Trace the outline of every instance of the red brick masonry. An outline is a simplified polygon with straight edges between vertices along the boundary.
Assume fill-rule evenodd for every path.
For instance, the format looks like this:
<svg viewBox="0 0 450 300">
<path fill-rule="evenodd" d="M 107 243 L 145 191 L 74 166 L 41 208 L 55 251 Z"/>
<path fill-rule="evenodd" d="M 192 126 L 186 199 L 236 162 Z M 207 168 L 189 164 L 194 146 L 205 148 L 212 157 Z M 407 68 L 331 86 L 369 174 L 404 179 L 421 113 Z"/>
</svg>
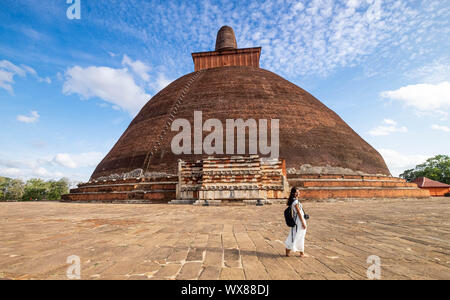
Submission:
<svg viewBox="0 0 450 300">
<path fill-rule="evenodd" d="M 289 185 L 298 187 L 300 191 L 301 197 L 305 201 L 317 201 L 331 199 L 374 198 L 425 198 L 430 197 L 429 191 L 425 189 L 419 189 L 415 183 L 406 183 L 404 179 L 384 176 L 331 175 L 307 174 L 305 175 L 288 175 Z M 176 198 L 176 193 L 179 176 L 166 176 L 158 178 L 146 178 L 110 181 L 94 182 L 82 184 L 76 189 L 71 190 L 71 193 L 63 196 L 63 201 L 68 202 L 97 202 L 120 203 L 167 203 Z"/>
</svg>

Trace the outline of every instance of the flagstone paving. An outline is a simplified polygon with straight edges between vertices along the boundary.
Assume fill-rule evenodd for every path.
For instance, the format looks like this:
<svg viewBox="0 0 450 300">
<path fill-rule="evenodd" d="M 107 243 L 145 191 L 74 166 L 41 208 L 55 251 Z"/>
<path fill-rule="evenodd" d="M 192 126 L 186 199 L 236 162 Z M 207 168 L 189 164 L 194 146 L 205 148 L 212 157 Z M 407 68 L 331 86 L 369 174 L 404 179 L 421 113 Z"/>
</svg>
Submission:
<svg viewBox="0 0 450 300">
<path fill-rule="evenodd" d="M 142 205 L 74 204 L 44 202 L 26 203 L 0 203 L 0 279 L 67 279 L 66 272 L 70 265 L 66 259 L 73 254 L 81 259 L 81 279 L 367 279 L 368 257 L 375 254 L 381 261 L 381 279 L 450 279 L 450 198 L 435 198 L 425 200 L 412 199 L 404 200 L 376 200 L 339 202 L 304 203 L 305 210 L 311 215 L 306 238 L 306 251 L 309 257 L 301 258 L 297 256 L 285 257 L 283 242 L 288 232 L 283 219 L 284 205 L 220 207 L 199 207 L 179 205 Z"/>
</svg>

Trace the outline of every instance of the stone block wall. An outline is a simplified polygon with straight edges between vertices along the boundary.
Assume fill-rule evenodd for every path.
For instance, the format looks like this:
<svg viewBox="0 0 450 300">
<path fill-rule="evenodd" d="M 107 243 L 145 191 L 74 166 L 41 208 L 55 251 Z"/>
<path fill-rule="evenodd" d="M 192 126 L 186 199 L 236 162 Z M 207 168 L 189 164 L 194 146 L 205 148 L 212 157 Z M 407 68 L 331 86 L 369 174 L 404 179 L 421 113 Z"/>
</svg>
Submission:
<svg viewBox="0 0 450 300">
<path fill-rule="evenodd" d="M 179 180 L 177 192 L 177 198 L 170 203 L 186 203 L 203 204 L 208 202 L 226 204 L 244 204 L 271 203 L 271 200 L 278 200 L 286 197 L 288 192 L 288 185 L 283 161 L 278 159 L 265 159 L 261 158 L 257 155 L 249 156 L 236 156 L 224 158 L 210 157 L 194 162 L 179 161 Z"/>
<path fill-rule="evenodd" d="M 62 202 L 74 202 L 87 203 L 92 202 L 115 203 L 167 203 L 176 196 L 177 176 L 171 175 L 130 178 L 95 180 L 85 183 L 79 184 L 77 188 L 71 189 L 69 194 L 63 195 Z"/>
<path fill-rule="evenodd" d="M 336 199 L 353 199 L 390 198 L 427 198 L 431 196 L 428 191 L 420 189 L 413 183 L 409 183 L 402 179 L 389 176 L 367 175 L 328 174 L 294 174 L 290 173 L 288 176 L 289 185 L 297 187 L 300 193 L 300 196 L 303 201 L 331 200 Z"/>
</svg>

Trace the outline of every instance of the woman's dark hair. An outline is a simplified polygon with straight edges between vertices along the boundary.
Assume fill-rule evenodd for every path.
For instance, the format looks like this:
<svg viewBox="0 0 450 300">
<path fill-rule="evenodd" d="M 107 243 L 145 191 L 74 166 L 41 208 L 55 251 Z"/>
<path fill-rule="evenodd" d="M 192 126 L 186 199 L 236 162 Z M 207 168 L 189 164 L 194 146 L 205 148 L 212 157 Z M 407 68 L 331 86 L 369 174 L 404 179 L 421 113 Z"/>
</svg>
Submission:
<svg viewBox="0 0 450 300">
<path fill-rule="evenodd" d="M 295 200 L 295 195 L 297 191 L 296 187 L 293 187 L 291 190 L 290 195 L 287 202 L 287 206 L 291 206 L 292 204 Z"/>
</svg>

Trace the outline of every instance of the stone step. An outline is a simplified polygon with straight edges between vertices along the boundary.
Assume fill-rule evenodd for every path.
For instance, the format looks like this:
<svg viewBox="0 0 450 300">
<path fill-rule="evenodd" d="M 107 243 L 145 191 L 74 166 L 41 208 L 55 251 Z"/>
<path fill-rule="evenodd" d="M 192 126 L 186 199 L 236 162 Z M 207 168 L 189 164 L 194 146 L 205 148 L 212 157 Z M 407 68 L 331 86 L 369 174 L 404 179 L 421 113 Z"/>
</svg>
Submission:
<svg viewBox="0 0 450 300">
<path fill-rule="evenodd" d="M 365 190 L 382 189 L 386 189 L 405 190 L 415 190 L 419 188 L 409 187 L 365 187 L 367 186 L 359 187 L 341 187 L 343 186 L 332 187 L 326 186 L 328 187 L 302 187 L 296 188 L 301 191 L 302 190 Z"/>
<path fill-rule="evenodd" d="M 131 183 L 121 184 L 115 184 L 93 185 L 83 186 L 73 189 L 71 189 L 71 193 L 81 193 L 104 192 L 128 192 L 136 190 L 143 190 L 147 191 L 154 190 L 176 190 L 176 184 L 178 183 L 172 182 L 146 182 L 142 183 L 137 183 L 129 184 Z"/>
<path fill-rule="evenodd" d="M 67 194 L 62 196 L 62 202 L 99 202 L 122 201 L 139 200 L 145 203 L 167 203 L 176 197 L 176 192 L 173 190 L 167 190 L 137 191 L 136 190 L 131 192 L 97 192 L 77 193 L 73 193 Z"/>
<path fill-rule="evenodd" d="M 169 204 L 181 204 L 185 205 L 206 206 L 246 206 L 267 205 L 271 205 L 274 201 L 266 199 L 252 200 L 231 200 L 227 199 L 223 200 L 194 200 L 190 199 L 186 200 L 175 199 L 171 201 L 170 200 Z M 286 203 L 286 199 L 276 199 L 276 201 L 282 201 L 282 203 Z"/>
<path fill-rule="evenodd" d="M 125 192 L 132 191 L 136 188 L 137 184 L 122 184 L 120 185 L 104 185 L 90 186 L 80 187 L 73 189 L 70 190 L 70 193 L 80 193 L 111 192 Z"/>
<path fill-rule="evenodd" d="M 359 180 L 344 180 L 346 181 L 340 180 L 304 180 L 300 181 L 293 181 L 289 183 L 293 186 L 300 187 L 321 187 L 325 188 L 330 187 L 385 187 L 389 188 L 404 187 L 417 188 L 417 185 L 415 183 L 399 182 L 388 181 L 372 180 L 363 181 Z"/>
<path fill-rule="evenodd" d="M 232 200 L 226 199 L 224 200 L 208 200 L 207 202 L 204 200 L 196 200 L 193 204 L 193 205 L 198 206 L 244 206 L 249 205 L 242 200 Z"/>
<path fill-rule="evenodd" d="M 166 182 L 156 183 L 152 182 L 154 183 L 142 183 L 138 185 L 137 189 L 140 189 L 148 191 L 151 190 L 171 190 L 175 191 L 177 183 L 170 182 Z"/>
<path fill-rule="evenodd" d="M 78 184 L 78 187 L 96 186 L 105 185 L 127 184 L 133 184 L 141 182 L 144 179 L 131 178 L 133 179 L 128 179 L 122 180 L 124 179 L 118 180 L 95 180 L 84 183 L 82 183 Z"/>
<path fill-rule="evenodd" d="M 344 198 L 426 198 L 430 197 L 429 192 L 418 188 L 299 188 L 301 198 L 308 200 Z"/>
<path fill-rule="evenodd" d="M 121 183 L 123 182 L 112 183 L 108 183 L 104 184 L 105 183 L 98 184 L 100 183 L 94 184 L 80 184 L 79 187 L 93 187 L 112 186 L 122 186 L 142 184 L 147 185 L 169 184 L 175 184 L 179 181 L 178 180 L 176 181 L 160 181 L 148 182 L 144 181 L 132 182 Z"/>
<path fill-rule="evenodd" d="M 288 180 L 307 179 L 346 179 L 369 180 L 376 180 L 391 181 L 395 181 L 404 182 L 404 180 L 400 178 L 385 176 L 353 175 L 349 175 L 335 174 L 337 175 L 329 174 L 287 174 Z"/>
<path fill-rule="evenodd" d="M 112 180 L 105 180 L 101 181 L 99 180 L 95 180 L 84 183 L 82 183 L 78 184 L 78 187 L 98 186 L 109 185 L 133 184 L 144 183 L 174 183 L 178 182 L 178 176 L 167 176 L 159 178 L 157 177 L 139 178 L 122 179 Z"/>
<path fill-rule="evenodd" d="M 386 179 L 363 179 L 359 178 L 357 179 L 329 178 L 288 178 L 289 181 L 296 182 L 325 182 L 323 181 L 330 182 L 406 182 L 405 180 L 398 178 L 396 179 L 398 180 Z"/>
<path fill-rule="evenodd" d="M 184 200 L 174 199 L 167 203 L 170 204 L 180 204 L 189 205 L 193 204 L 196 200 Z"/>
</svg>

